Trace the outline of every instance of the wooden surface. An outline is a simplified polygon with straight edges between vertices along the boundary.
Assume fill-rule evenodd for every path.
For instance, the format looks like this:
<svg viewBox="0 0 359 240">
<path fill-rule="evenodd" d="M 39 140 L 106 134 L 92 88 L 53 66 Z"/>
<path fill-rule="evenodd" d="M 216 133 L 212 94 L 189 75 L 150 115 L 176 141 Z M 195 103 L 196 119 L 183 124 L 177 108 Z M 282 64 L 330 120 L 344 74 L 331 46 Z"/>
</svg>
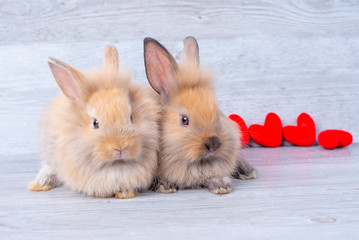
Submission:
<svg viewBox="0 0 359 240">
<path fill-rule="evenodd" d="M 359 217 L 359 182 L 358 178 L 359 164 L 359 143 L 346 148 L 332 151 L 324 150 L 319 146 L 307 148 L 283 147 L 274 149 L 258 148 L 243 149 L 243 155 L 259 170 L 259 179 L 247 181 L 235 180 L 233 188 L 233 192 L 227 195 L 215 195 L 205 190 L 184 190 L 174 194 L 162 194 L 151 192 L 142 193 L 135 198 L 126 200 L 116 199 L 99 199 L 88 197 L 60 188 L 45 192 L 30 192 L 25 189 L 26 182 L 34 177 L 39 158 L 35 155 L 16 155 L 2 158 L 2 167 L 0 175 L 0 191 L 2 195 L 0 199 L 0 239 L 144 239 L 289 239 L 356 239 L 358 235 Z"/>
<path fill-rule="evenodd" d="M 89 238 L 130 238 L 175 239 L 192 238 L 215 239 L 241 238 L 258 239 L 273 238 L 316 239 L 320 235 L 329 239 L 354 239 L 358 234 L 358 210 L 359 92 L 359 1 L 281 1 L 261 0 L 245 1 L 93 1 L 1 0 L 0 5 L 0 97 L 1 135 L 3 139 L 0 145 L 0 191 L 0 239 L 18 239 L 25 236 L 29 239 L 74 237 Z M 148 192 L 132 200 L 94 199 L 61 189 L 45 193 L 33 193 L 26 190 L 26 183 L 35 176 L 41 162 L 36 154 L 37 142 L 37 120 L 43 108 L 59 91 L 46 64 L 46 57 L 56 57 L 83 71 L 102 63 L 102 52 L 107 43 L 118 47 L 122 67 L 132 70 L 134 81 L 143 85 L 147 84 L 143 63 L 143 38 L 148 36 L 158 39 L 176 56 L 180 55 L 182 39 L 189 35 L 195 36 L 199 41 L 201 62 L 213 70 L 217 77 L 216 92 L 220 107 L 226 114 L 235 113 L 241 115 L 248 124 L 263 123 L 266 114 L 272 111 L 278 113 L 284 125 L 294 124 L 301 111 L 311 114 L 317 125 L 317 132 L 330 128 L 345 129 L 353 134 L 355 144 L 345 149 L 326 151 L 317 146 L 310 148 L 283 147 L 276 149 L 251 148 L 244 151 L 245 156 L 261 171 L 259 179 L 247 182 L 237 181 L 232 194 L 224 196 L 215 196 L 204 190 L 182 191 L 174 195 L 162 195 Z"/>
</svg>

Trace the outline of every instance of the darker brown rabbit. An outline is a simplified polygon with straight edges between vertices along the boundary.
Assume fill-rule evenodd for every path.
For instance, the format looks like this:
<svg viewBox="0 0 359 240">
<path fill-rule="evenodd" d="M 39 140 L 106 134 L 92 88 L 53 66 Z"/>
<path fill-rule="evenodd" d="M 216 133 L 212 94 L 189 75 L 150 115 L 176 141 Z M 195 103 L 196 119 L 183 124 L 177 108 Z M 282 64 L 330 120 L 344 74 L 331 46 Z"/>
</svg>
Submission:
<svg viewBox="0 0 359 240">
<path fill-rule="evenodd" d="M 178 188 L 196 188 L 202 186 L 217 194 L 229 193 L 231 189 L 231 176 L 244 179 L 256 178 L 256 170 L 247 162 L 240 158 L 239 153 L 240 145 L 238 129 L 234 122 L 229 119 L 219 110 L 212 85 L 213 77 L 210 71 L 206 70 L 199 65 L 199 54 L 197 40 L 192 37 L 187 37 L 184 41 L 183 63 L 178 64 L 171 54 L 156 40 L 147 37 L 144 41 L 144 51 L 146 74 L 151 87 L 159 94 L 159 100 L 162 106 L 160 126 L 160 140 L 159 163 L 155 188 L 157 192 L 167 193 L 176 192 Z"/>
</svg>

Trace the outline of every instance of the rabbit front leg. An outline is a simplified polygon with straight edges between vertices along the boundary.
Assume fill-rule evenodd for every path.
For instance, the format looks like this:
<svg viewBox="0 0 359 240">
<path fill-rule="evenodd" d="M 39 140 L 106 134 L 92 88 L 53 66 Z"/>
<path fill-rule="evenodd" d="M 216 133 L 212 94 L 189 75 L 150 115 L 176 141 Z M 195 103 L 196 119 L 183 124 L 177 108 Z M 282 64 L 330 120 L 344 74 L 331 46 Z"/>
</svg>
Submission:
<svg viewBox="0 0 359 240">
<path fill-rule="evenodd" d="M 176 185 L 161 177 L 157 177 L 155 182 L 155 186 L 154 188 L 156 192 L 161 193 L 173 193 L 177 192 L 177 188 Z"/>
<path fill-rule="evenodd" d="M 28 189 L 32 191 L 47 191 L 52 189 L 62 184 L 57 180 L 56 175 L 50 166 L 46 164 L 44 164 L 40 170 L 35 180 L 28 183 Z"/>
<path fill-rule="evenodd" d="M 208 188 L 209 190 L 210 191 L 215 194 L 225 194 L 230 193 L 232 189 L 231 186 L 231 182 L 232 182 L 230 177 L 223 177 L 221 178 L 213 178 L 206 180 L 204 186 Z"/>
</svg>

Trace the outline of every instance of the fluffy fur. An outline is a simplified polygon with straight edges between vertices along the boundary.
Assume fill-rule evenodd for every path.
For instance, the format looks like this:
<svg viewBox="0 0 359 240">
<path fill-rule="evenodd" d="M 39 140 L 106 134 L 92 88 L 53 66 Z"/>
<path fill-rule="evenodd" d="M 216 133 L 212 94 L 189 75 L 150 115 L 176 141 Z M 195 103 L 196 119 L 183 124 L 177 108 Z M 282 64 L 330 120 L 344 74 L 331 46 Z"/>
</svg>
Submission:
<svg viewBox="0 0 359 240">
<path fill-rule="evenodd" d="M 162 106 L 160 126 L 160 142 L 159 163 L 157 175 L 156 191 L 166 193 L 175 192 L 177 188 L 193 188 L 204 186 L 214 193 L 221 194 L 231 192 L 231 175 L 241 178 L 255 178 L 255 171 L 250 164 L 239 158 L 238 152 L 240 148 L 240 134 L 236 125 L 219 110 L 212 85 L 213 77 L 210 71 L 200 67 L 197 42 L 193 37 L 189 37 L 184 40 L 184 54 L 182 63 L 178 64 L 169 52 L 159 43 L 155 39 L 146 38 L 144 42 L 146 74 L 150 84 L 159 95 L 159 100 Z M 185 125 L 181 122 L 183 115 L 189 119 L 189 124 Z M 237 174 L 239 171 L 243 175 Z"/>
<path fill-rule="evenodd" d="M 117 50 L 109 45 L 105 50 L 105 59 L 104 68 L 83 74 L 57 59 L 49 59 L 49 64 L 54 76 L 62 91 L 48 106 L 43 113 L 40 120 L 40 133 L 39 152 L 42 159 L 42 167 L 35 181 L 29 184 L 30 190 L 48 190 L 64 183 L 69 188 L 91 196 L 100 197 L 107 197 L 114 196 L 122 198 L 133 197 L 137 195 L 137 191 L 148 187 L 151 183 L 156 170 L 159 132 L 157 124 L 160 109 L 150 88 L 142 89 L 130 82 L 130 75 L 119 71 Z M 95 118 L 98 122 L 98 129 L 94 124 Z"/>
</svg>

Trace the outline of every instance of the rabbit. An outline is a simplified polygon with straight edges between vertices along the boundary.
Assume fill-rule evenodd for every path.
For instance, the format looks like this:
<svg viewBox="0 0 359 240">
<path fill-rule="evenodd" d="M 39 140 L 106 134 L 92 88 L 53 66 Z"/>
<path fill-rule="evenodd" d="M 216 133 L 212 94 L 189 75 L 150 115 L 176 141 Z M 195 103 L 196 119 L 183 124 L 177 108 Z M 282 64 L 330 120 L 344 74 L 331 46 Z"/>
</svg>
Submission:
<svg viewBox="0 0 359 240">
<path fill-rule="evenodd" d="M 187 37 L 184 41 L 183 62 L 179 64 L 163 45 L 151 38 L 144 38 L 144 56 L 146 75 L 151 86 L 158 94 L 158 100 L 161 104 L 160 139 L 160 146 L 157 175 L 154 186 L 155 191 L 163 193 L 173 193 L 179 189 L 203 187 L 216 194 L 223 194 L 231 192 L 231 181 L 232 177 L 244 179 L 256 178 L 257 172 L 250 164 L 240 157 L 239 150 L 241 146 L 240 140 L 240 133 L 234 122 L 228 118 L 219 110 L 212 85 L 213 81 L 213 74 L 199 65 L 199 51 L 197 42 L 194 37 Z"/>
<path fill-rule="evenodd" d="M 103 197 L 131 198 L 136 196 L 139 190 L 147 189 L 153 181 L 157 166 L 157 158 L 159 135 L 159 131 L 157 123 L 160 115 L 160 108 L 152 93 L 147 90 L 131 83 L 130 74 L 119 70 L 118 52 L 114 46 L 106 46 L 104 53 L 104 67 L 85 74 L 80 72 L 63 62 L 54 58 L 49 58 L 48 63 L 56 81 L 62 91 L 45 109 L 40 119 L 39 125 L 40 129 L 39 154 L 42 159 L 42 167 L 35 180 L 27 184 L 30 191 L 47 191 L 63 184 L 69 188 L 89 196 Z"/>
</svg>

